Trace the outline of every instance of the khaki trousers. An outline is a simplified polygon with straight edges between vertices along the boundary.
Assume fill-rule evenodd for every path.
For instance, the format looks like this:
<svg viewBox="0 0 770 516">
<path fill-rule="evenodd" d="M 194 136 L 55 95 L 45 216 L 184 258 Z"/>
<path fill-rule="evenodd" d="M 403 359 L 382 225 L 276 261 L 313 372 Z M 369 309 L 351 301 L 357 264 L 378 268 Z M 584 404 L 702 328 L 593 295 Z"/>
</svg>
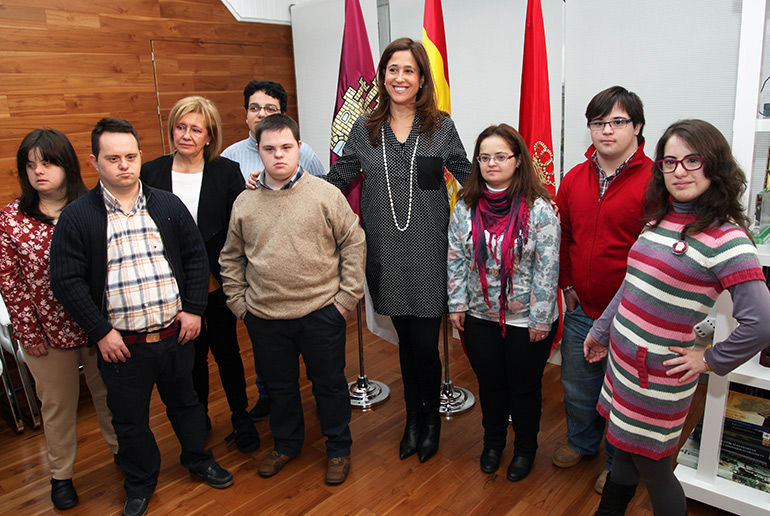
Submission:
<svg viewBox="0 0 770 516">
<path fill-rule="evenodd" d="M 48 348 L 48 355 L 34 356 L 25 353 L 25 359 L 35 380 L 37 394 L 42 403 L 41 410 L 52 479 L 71 479 L 73 475 L 77 444 L 76 424 L 80 382 L 79 365 L 83 364 L 83 371 L 96 411 L 98 422 L 104 439 L 113 454 L 117 454 L 118 448 L 117 439 L 112 424 L 112 416 L 106 401 L 107 391 L 97 366 L 98 347 L 94 346 L 90 348 L 84 346 L 70 349 Z"/>
</svg>

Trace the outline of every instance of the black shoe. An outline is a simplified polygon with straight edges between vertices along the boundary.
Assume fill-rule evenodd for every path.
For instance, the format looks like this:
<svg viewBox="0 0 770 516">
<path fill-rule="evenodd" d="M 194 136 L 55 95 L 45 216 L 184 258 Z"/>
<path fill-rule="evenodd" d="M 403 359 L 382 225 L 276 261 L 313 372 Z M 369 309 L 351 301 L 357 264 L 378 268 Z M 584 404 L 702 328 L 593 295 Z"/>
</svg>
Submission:
<svg viewBox="0 0 770 516">
<path fill-rule="evenodd" d="M 71 479 L 65 479 L 61 480 L 52 478 L 50 482 L 51 484 L 51 500 L 56 509 L 63 510 L 74 507 L 78 502 L 78 496 L 74 487 Z"/>
<path fill-rule="evenodd" d="M 514 482 L 519 481 L 527 477 L 530 472 L 535 459 L 522 456 L 517 456 L 515 455 L 508 468 L 507 475 L 507 480 Z"/>
<path fill-rule="evenodd" d="M 486 473 L 493 473 L 498 470 L 500 463 L 502 452 L 501 450 L 491 449 L 485 447 L 480 457 L 480 462 L 481 470 Z"/>
<path fill-rule="evenodd" d="M 622 485 L 614 483 L 611 478 L 611 473 L 609 473 L 604 487 L 600 504 L 594 516 L 623 516 L 630 502 L 634 497 L 637 485 Z"/>
<path fill-rule="evenodd" d="M 146 514 L 148 509 L 148 505 L 149 497 L 139 497 L 135 498 L 128 498 L 124 505 L 123 512 L 123 516 L 142 516 Z"/>
<path fill-rule="evenodd" d="M 204 468 L 196 470 L 190 469 L 191 475 L 203 481 L 213 488 L 222 489 L 229 487 L 233 484 L 233 475 L 214 461 L 210 465 Z"/>
<path fill-rule="evenodd" d="M 419 435 L 420 433 L 421 419 L 419 411 L 407 411 L 406 416 L 406 424 L 403 436 L 400 443 L 399 452 L 400 459 L 403 460 L 417 452 Z"/>
<path fill-rule="evenodd" d="M 252 421 L 256 422 L 261 421 L 269 417 L 270 411 L 271 402 L 270 398 L 260 397 L 256 404 L 249 412 Z"/>
<path fill-rule="evenodd" d="M 423 413 L 423 422 L 420 434 L 418 449 L 417 451 L 419 460 L 421 463 L 425 462 L 435 455 L 439 446 L 441 422 L 440 414 L 437 412 Z"/>
<path fill-rule="evenodd" d="M 258 449 L 260 445 L 260 438 L 258 432 L 249 416 L 244 410 L 240 413 L 232 415 L 231 419 L 233 426 L 233 432 L 225 438 L 225 442 L 228 443 L 228 447 L 232 446 L 233 441 L 239 451 L 243 453 L 249 453 Z"/>
</svg>

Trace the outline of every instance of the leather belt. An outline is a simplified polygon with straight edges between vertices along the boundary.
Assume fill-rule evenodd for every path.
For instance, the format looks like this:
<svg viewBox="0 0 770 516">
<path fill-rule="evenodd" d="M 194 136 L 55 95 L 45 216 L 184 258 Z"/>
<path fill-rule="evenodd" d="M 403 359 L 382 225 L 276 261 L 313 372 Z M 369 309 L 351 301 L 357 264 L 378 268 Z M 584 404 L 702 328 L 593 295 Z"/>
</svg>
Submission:
<svg viewBox="0 0 770 516">
<path fill-rule="evenodd" d="M 122 337 L 125 344 L 130 345 L 140 343 L 154 343 L 159 342 L 177 334 L 179 329 L 175 323 L 170 326 L 157 332 L 142 333 L 132 332 L 121 332 Z"/>
</svg>

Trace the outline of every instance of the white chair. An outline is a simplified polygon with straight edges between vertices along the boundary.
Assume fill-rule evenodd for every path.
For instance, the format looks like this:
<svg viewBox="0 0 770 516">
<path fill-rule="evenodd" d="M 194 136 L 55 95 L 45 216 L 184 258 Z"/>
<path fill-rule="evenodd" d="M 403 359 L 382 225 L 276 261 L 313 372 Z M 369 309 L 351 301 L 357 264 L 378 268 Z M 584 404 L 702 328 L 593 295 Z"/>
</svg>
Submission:
<svg viewBox="0 0 770 516">
<path fill-rule="evenodd" d="M 32 377 L 26 364 L 24 354 L 20 345 L 12 337 L 12 328 L 9 314 L 6 305 L 0 295 L 0 344 L 2 348 L 14 357 L 24 393 L 28 403 L 33 430 L 41 427 L 41 417 Z M 23 430 L 23 425 L 19 430 L 18 417 L 17 420 L 17 428 L 19 431 Z M 15 407 L 18 411 L 18 402 Z M 2 368 L 7 372 L 7 367 Z"/>
<path fill-rule="evenodd" d="M 0 325 L 0 368 L 2 368 L 2 382 L 4 391 L 9 403 L 9 406 L 16 433 L 22 433 L 24 426 L 20 409 L 15 394 L 16 389 L 13 384 L 9 370 L 5 363 L 5 351 L 15 357 L 13 347 L 8 329 L 6 325 Z"/>
</svg>

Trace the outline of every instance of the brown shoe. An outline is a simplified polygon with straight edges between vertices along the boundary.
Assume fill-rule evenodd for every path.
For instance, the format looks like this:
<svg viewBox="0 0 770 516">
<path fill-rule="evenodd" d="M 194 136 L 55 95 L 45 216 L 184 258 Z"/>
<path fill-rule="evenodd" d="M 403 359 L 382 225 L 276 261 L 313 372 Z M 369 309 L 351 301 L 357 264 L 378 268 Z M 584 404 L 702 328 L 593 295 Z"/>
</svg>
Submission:
<svg viewBox="0 0 770 516">
<path fill-rule="evenodd" d="M 263 477 L 271 477 L 279 472 L 287 462 L 294 458 L 294 456 L 283 455 L 274 450 L 272 450 L 263 460 L 258 469 L 258 474 Z"/>
<path fill-rule="evenodd" d="M 583 456 L 577 452 L 565 443 L 556 450 L 553 457 L 553 464 L 558 467 L 563 468 L 569 468 L 574 466 L 582 460 Z"/>
<path fill-rule="evenodd" d="M 326 484 L 333 485 L 341 484 L 346 480 L 350 467 L 350 456 L 338 457 L 328 459 L 326 475 L 325 480 Z"/>
<path fill-rule="evenodd" d="M 594 487 L 595 491 L 600 494 L 603 494 L 603 490 L 606 483 L 608 474 L 610 470 L 604 469 L 597 478 Z"/>
</svg>

